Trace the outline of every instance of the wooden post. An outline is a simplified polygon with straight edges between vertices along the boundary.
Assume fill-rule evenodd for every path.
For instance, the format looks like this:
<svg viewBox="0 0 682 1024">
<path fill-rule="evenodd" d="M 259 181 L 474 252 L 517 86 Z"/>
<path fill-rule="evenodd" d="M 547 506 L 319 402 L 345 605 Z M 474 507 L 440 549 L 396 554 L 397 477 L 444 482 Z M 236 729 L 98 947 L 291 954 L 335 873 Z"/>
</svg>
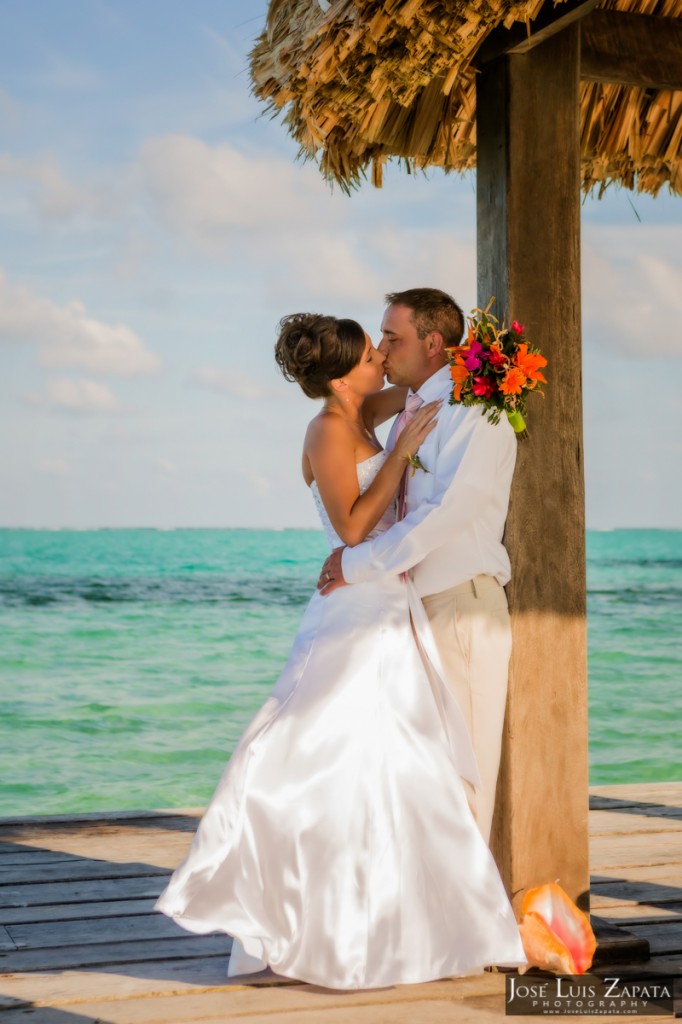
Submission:
<svg viewBox="0 0 682 1024">
<path fill-rule="evenodd" d="M 513 579 L 508 589 L 514 644 L 492 848 L 515 906 L 527 888 L 556 879 L 585 910 L 589 904 L 585 533 L 581 379 L 580 254 L 579 28 L 574 24 L 523 55 L 504 55 L 478 74 L 477 129 L 478 302 L 483 307 L 494 294 L 496 316 L 520 320 L 548 359 L 546 397 L 528 399 L 530 440 L 520 443 L 505 540 L 512 560 Z"/>
</svg>

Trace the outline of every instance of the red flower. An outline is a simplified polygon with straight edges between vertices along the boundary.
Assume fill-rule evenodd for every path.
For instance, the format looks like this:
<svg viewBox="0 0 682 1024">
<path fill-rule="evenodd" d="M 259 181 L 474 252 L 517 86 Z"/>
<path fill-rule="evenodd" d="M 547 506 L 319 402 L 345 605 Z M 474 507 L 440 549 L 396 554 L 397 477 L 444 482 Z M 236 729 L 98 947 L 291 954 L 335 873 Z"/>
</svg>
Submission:
<svg viewBox="0 0 682 1024">
<path fill-rule="evenodd" d="M 502 365 L 507 362 L 507 358 L 502 351 L 498 343 L 494 343 L 490 348 L 487 354 L 487 358 L 490 365 L 494 368 Z"/>
<path fill-rule="evenodd" d="M 511 328 L 515 333 L 519 334 L 523 334 L 524 330 L 524 326 L 517 321 L 513 321 Z"/>
<path fill-rule="evenodd" d="M 483 376 L 475 376 L 472 388 L 473 394 L 479 397 L 488 398 L 491 396 L 494 390 L 494 384 L 491 379 Z"/>
</svg>

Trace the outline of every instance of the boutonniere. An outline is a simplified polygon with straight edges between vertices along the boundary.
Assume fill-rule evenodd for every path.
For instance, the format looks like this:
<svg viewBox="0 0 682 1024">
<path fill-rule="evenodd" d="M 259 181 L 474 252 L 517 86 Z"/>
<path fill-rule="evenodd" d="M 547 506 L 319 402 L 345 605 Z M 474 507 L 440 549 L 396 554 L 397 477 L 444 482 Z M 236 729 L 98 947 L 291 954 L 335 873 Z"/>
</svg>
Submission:
<svg viewBox="0 0 682 1024">
<path fill-rule="evenodd" d="M 475 309 L 467 320 L 468 332 L 465 342 L 460 346 L 447 349 L 453 383 L 449 404 L 482 405 L 491 423 L 498 423 L 502 413 L 505 412 L 519 440 L 528 438 L 524 417 L 526 412 L 526 398 L 532 392 L 541 393 L 541 385 L 548 382 L 540 370 L 547 366 L 547 361 L 536 347 L 525 337 L 524 326 L 514 319 L 510 328 L 499 327 L 497 319 L 488 312 L 495 298 L 491 298 L 485 310 Z"/>
<path fill-rule="evenodd" d="M 425 467 L 417 453 L 413 455 L 407 457 L 407 461 L 412 468 L 411 477 L 413 477 L 418 469 L 423 471 L 425 473 L 431 472 Z"/>
</svg>

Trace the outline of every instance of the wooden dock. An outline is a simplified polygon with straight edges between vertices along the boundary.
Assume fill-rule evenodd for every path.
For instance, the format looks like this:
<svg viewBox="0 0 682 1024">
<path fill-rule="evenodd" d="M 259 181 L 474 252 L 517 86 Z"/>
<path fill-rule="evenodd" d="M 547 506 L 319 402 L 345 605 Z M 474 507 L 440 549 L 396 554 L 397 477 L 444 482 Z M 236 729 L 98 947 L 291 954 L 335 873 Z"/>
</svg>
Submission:
<svg viewBox="0 0 682 1024">
<path fill-rule="evenodd" d="M 197 810 L 0 820 L 0 1024 L 201 1024 L 244 1021 L 253 1024 L 379 1024 L 461 1024 L 466 1021 L 488 1024 L 504 1019 L 504 977 L 497 973 L 366 992 L 340 993 L 263 974 L 234 981 L 225 976 L 231 940 L 221 934 L 202 937 L 186 933 L 151 908 L 169 873 L 183 858 L 197 823 Z M 593 788 L 591 792 L 590 830 L 591 840 L 592 912 L 650 941 L 650 969 L 682 977 L 682 786 L 681 782 Z M 635 1020 L 658 1022 L 665 1018 L 638 1016 Z M 619 1015 L 610 1021 L 634 1020 Z"/>
</svg>

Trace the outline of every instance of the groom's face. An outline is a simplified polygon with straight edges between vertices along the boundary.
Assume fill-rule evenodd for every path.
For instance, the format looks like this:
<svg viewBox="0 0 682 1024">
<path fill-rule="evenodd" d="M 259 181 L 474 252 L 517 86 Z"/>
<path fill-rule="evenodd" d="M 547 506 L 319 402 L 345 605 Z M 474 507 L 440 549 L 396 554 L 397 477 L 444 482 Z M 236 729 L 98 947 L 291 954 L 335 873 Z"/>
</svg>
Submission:
<svg viewBox="0 0 682 1024">
<path fill-rule="evenodd" d="M 412 311 L 409 307 L 401 305 L 388 305 L 381 324 L 382 340 L 378 347 L 379 351 L 385 355 L 384 371 L 390 384 L 411 387 L 416 391 L 434 370 L 429 358 L 427 340 L 419 338 L 412 317 Z"/>
</svg>

